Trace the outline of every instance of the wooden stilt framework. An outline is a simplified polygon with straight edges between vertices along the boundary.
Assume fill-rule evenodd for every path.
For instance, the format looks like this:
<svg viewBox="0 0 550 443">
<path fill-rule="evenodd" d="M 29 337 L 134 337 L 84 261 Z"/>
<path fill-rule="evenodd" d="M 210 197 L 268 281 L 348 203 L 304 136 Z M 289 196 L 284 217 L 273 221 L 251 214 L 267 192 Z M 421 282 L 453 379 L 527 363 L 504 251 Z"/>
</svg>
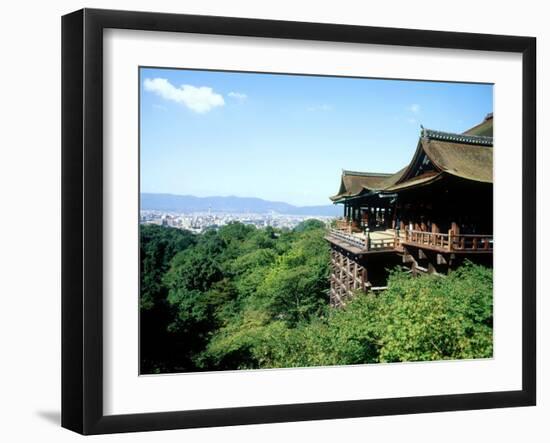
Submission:
<svg viewBox="0 0 550 443">
<path fill-rule="evenodd" d="M 359 264 L 355 258 L 346 254 L 339 250 L 333 247 L 331 250 L 331 274 L 330 303 L 332 307 L 339 307 L 345 305 L 346 301 L 353 296 L 354 292 L 358 290 L 368 291 L 370 285 L 367 278 L 367 272 L 366 268 Z"/>
</svg>

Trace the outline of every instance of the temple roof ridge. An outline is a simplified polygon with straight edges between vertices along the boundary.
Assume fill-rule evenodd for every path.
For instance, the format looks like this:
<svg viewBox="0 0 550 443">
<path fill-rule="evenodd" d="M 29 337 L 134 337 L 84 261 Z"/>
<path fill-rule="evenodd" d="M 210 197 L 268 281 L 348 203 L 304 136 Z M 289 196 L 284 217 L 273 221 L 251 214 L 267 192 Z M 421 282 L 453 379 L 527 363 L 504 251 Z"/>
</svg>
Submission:
<svg viewBox="0 0 550 443">
<path fill-rule="evenodd" d="M 355 171 L 347 170 L 343 169 L 342 172 L 343 175 L 363 176 L 378 177 L 388 177 L 392 175 L 392 173 L 367 172 Z"/>
<path fill-rule="evenodd" d="M 431 129 L 425 128 L 421 125 L 421 137 L 427 139 L 444 141 L 461 143 L 465 144 L 469 144 L 489 146 L 493 147 L 493 137 L 488 136 L 484 136 L 463 134 L 454 133 Z"/>
</svg>

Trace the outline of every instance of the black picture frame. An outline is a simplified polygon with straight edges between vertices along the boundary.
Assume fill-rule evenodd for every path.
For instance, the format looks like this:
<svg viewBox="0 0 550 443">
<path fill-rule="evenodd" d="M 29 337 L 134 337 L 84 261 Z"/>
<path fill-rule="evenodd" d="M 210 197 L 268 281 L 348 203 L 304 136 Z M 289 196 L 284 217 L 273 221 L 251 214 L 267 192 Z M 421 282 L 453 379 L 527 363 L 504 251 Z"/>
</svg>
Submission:
<svg viewBox="0 0 550 443">
<path fill-rule="evenodd" d="M 417 30 L 191 15 L 83 9 L 64 16 L 62 20 L 62 426 L 83 434 L 95 434 L 342 418 L 536 405 L 536 400 L 536 140 L 536 38 Z M 522 263 L 522 390 L 493 392 L 299 404 L 289 404 L 122 415 L 103 415 L 103 345 L 102 341 L 103 191 L 102 177 L 103 97 L 103 30 L 109 28 L 308 40 L 508 52 L 522 54 L 523 75 L 522 120 L 522 205 L 523 238 Z"/>
</svg>

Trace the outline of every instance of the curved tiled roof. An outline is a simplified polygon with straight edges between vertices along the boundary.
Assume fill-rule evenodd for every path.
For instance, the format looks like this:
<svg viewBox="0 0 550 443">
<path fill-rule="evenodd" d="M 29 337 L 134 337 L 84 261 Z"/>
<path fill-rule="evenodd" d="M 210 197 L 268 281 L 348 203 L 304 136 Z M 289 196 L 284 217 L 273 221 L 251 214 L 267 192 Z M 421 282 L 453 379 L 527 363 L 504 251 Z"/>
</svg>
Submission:
<svg viewBox="0 0 550 443">
<path fill-rule="evenodd" d="M 340 188 L 337 195 L 330 197 L 332 201 L 336 201 L 346 197 L 356 196 L 365 190 L 379 190 L 385 187 L 386 180 L 392 176 L 392 174 L 363 172 L 343 170 L 342 172 Z"/>
<path fill-rule="evenodd" d="M 430 172 L 414 177 L 411 179 L 398 184 L 395 184 L 386 188 L 383 192 L 393 193 L 404 189 L 408 189 L 415 188 L 421 186 L 430 184 L 442 178 L 443 174 L 440 172 Z"/>
<path fill-rule="evenodd" d="M 493 141 L 492 137 L 450 133 L 422 128 L 422 133 L 418 143 L 417 149 L 411 161 L 401 176 L 395 183 L 400 184 L 399 189 L 406 189 L 405 183 L 424 173 L 421 165 L 428 158 L 436 172 L 446 173 L 469 180 L 487 183 L 492 183 L 493 169 Z"/>
<path fill-rule="evenodd" d="M 446 174 L 477 182 L 488 183 L 493 183 L 493 148 L 492 127 L 493 121 L 492 114 L 489 114 L 482 123 L 461 134 L 452 133 L 422 128 L 421 136 L 418 142 L 417 148 L 411 162 L 404 168 L 394 174 L 386 174 L 350 171 L 343 170 L 338 194 L 330 198 L 335 202 L 358 196 L 363 193 L 391 193 L 429 184 L 442 178 Z"/>
<path fill-rule="evenodd" d="M 435 166 L 443 172 L 469 180 L 487 183 L 493 183 L 493 147 L 435 140 L 427 138 L 421 141 L 422 147 L 424 151 Z"/>
</svg>

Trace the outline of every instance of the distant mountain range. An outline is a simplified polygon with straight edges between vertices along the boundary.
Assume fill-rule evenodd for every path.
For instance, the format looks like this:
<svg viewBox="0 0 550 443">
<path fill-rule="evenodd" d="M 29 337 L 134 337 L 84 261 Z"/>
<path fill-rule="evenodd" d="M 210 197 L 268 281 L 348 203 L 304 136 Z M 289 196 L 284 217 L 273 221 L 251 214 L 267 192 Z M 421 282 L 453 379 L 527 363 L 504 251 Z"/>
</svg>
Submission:
<svg viewBox="0 0 550 443">
<path fill-rule="evenodd" d="M 282 202 L 269 201 L 258 198 L 248 198 L 232 196 L 224 197 L 219 196 L 211 197 L 199 197 L 188 195 L 182 195 L 147 193 L 141 193 L 140 197 L 142 210 L 154 210 L 170 212 L 180 212 L 184 213 L 193 212 L 206 212 L 210 210 L 214 212 L 239 213 L 268 213 L 272 211 L 280 214 L 295 215 L 330 216 L 336 216 L 341 215 L 342 211 L 341 207 L 334 205 L 304 206 L 296 206 Z"/>
</svg>

